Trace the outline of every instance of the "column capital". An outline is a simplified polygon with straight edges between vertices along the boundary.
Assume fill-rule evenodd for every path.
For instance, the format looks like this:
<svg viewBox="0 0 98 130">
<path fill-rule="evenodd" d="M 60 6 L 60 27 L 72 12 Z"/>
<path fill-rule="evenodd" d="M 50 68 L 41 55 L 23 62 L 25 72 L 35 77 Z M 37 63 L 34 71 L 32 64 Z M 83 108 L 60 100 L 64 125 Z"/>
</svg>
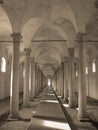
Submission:
<svg viewBox="0 0 98 130">
<path fill-rule="evenodd" d="M 61 63 L 65 62 L 64 61 L 64 57 L 61 57 Z"/>
<path fill-rule="evenodd" d="M 86 33 L 79 33 L 81 32 L 77 33 L 77 40 L 78 42 L 82 42 L 85 41 L 86 35 Z"/>
<path fill-rule="evenodd" d="M 70 56 L 74 56 L 74 48 L 68 48 L 68 51 Z"/>
<path fill-rule="evenodd" d="M 20 43 L 20 41 L 22 38 L 21 33 L 12 33 L 11 35 L 13 39 L 13 42 L 16 43 Z"/>
<path fill-rule="evenodd" d="M 30 55 L 31 49 L 29 48 L 24 48 L 25 55 Z"/>
<path fill-rule="evenodd" d="M 98 0 L 96 0 L 95 4 L 95 8 L 98 8 Z"/>
<path fill-rule="evenodd" d="M 61 58 L 61 63 L 64 62 L 68 61 L 68 56 L 65 56 Z"/>
<path fill-rule="evenodd" d="M 64 61 L 61 61 L 61 66 L 64 65 Z"/>
<path fill-rule="evenodd" d="M 35 63 L 35 58 L 33 58 L 35 57 L 31 58 L 31 63 Z"/>
<path fill-rule="evenodd" d="M 67 55 L 65 58 L 64 56 L 64 62 L 68 62 L 69 57 L 68 59 Z"/>
</svg>

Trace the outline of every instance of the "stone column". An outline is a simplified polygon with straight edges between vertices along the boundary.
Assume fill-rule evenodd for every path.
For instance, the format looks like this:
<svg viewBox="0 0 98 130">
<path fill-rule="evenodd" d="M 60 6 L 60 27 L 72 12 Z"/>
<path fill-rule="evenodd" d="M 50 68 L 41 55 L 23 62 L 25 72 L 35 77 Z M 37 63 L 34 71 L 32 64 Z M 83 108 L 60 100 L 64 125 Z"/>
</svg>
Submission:
<svg viewBox="0 0 98 130">
<path fill-rule="evenodd" d="M 58 95 L 61 96 L 61 78 L 60 67 L 58 70 Z"/>
<path fill-rule="evenodd" d="M 19 118 L 19 65 L 20 51 L 20 42 L 21 38 L 22 38 L 20 33 L 14 33 L 11 35 L 13 39 L 13 58 L 12 73 L 12 94 L 10 98 L 10 118 Z"/>
<path fill-rule="evenodd" d="M 42 91 L 42 73 L 40 69 L 40 91 Z"/>
<path fill-rule="evenodd" d="M 38 92 L 38 63 L 36 63 L 35 73 L 36 79 L 35 78 L 36 82 L 36 87 L 35 85 L 36 93 L 37 96 Z"/>
<path fill-rule="evenodd" d="M 60 89 L 59 84 L 59 69 L 58 67 L 57 74 L 57 94 L 60 95 L 60 94 L 59 87 Z"/>
<path fill-rule="evenodd" d="M 44 74 L 42 72 L 42 83 L 44 89 Z"/>
<path fill-rule="evenodd" d="M 33 63 L 32 66 L 33 64 L 32 69 L 33 67 L 32 75 L 33 79 L 32 77 L 32 89 L 33 87 L 32 92 L 32 97 L 33 99 L 36 95 L 36 65 L 34 61 Z"/>
<path fill-rule="evenodd" d="M 43 74 L 41 70 L 41 91 L 43 88 Z"/>
<path fill-rule="evenodd" d="M 57 72 L 56 70 L 55 78 L 56 90 L 55 90 L 57 93 Z"/>
<path fill-rule="evenodd" d="M 56 73 L 55 73 L 52 79 L 52 86 L 56 92 Z"/>
<path fill-rule="evenodd" d="M 69 48 L 69 105 L 70 107 L 74 107 L 74 48 Z"/>
<path fill-rule="evenodd" d="M 40 91 L 40 69 L 38 67 L 38 94 Z"/>
<path fill-rule="evenodd" d="M 32 101 L 34 97 L 33 96 L 33 81 L 34 83 L 33 79 L 34 73 L 35 69 L 34 71 L 35 67 L 34 69 L 35 62 L 34 64 L 35 59 L 33 58 L 31 58 L 31 91 L 30 98 Z"/>
<path fill-rule="evenodd" d="M 46 82 L 45 75 L 43 75 L 43 79 L 44 87 L 46 87 Z"/>
<path fill-rule="evenodd" d="M 55 90 L 57 93 L 57 70 L 54 77 L 55 83 Z"/>
<path fill-rule="evenodd" d="M 20 92 L 23 92 L 23 81 L 24 83 L 23 76 L 23 71 L 24 63 L 21 63 L 20 66 L 20 73 L 19 80 Z"/>
<path fill-rule="evenodd" d="M 61 84 L 60 88 L 61 86 L 61 97 L 64 98 L 64 61 L 62 61 L 61 64 L 60 72 L 61 74 L 60 73 L 61 79 L 60 80 Z"/>
<path fill-rule="evenodd" d="M 68 58 L 67 56 L 64 60 L 64 101 L 67 102 L 68 100 Z"/>
<path fill-rule="evenodd" d="M 88 82 L 88 86 L 86 86 L 87 90 L 86 88 L 87 93 L 86 91 L 88 97 L 90 93 L 89 92 L 89 88 L 92 87 L 92 66 L 93 60 L 91 55 L 89 51 L 88 56 L 89 54 L 89 58 L 88 61 L 89 59 L 88 64 L 88 75 L 87 73 L 88 80 L 87 78 Z"/>
<path fill-rule="evenodd" d="M 40 70 L 38 66 L 38 94 L 40 91 Z"/>
<path fill-rule="evenodd" d="M 24 90 L 23 101 L 23 105 L 24 107 L 28 107 L 29 105 L 29 97 L 30 99 L 29 94 L 29 77 L 30 65 L 29 58 L 31 50 L 30 48 L 26 48 L 24 49 L 25 55 L 25 66 L 24 64 L 25 71 L 24 84 Z"/>
<path fill-rule="evenodd" d="M 98 85 L 98 57 L 96 57 L 96 86 Z M 96 97 L 98 97 L 97 94 L 98 96 L 97 92 L 98 90 L 97 86 L 96 88 Z"/>
<path fill-rule="evenodd" d="M 74 69 L 75 81 L 75 92 L 79 91 L 78 90 L 78 63 L 76 62 L 78 62 L 77 60 L 74 64 Z"/>
<path fill-rule="evenodd" d="M 79 55 L 78 59 L 79 63 L 79 85 L 78 92 L 79 90 L 78 95 L 78 105 L 79 109 L 78 112 L 78 116 L 79 120 L 83 120 L 86 119 L 87 116 L 86 111 L 86 81 L 85 66 L 86 68 L 85 63 L 85 51 L 84 44 L 85 38 L 84 40 L 85 36 L 85 33 L 78 33 L 77 38 L 78 38 L 79 50 Z"/>
</svg>

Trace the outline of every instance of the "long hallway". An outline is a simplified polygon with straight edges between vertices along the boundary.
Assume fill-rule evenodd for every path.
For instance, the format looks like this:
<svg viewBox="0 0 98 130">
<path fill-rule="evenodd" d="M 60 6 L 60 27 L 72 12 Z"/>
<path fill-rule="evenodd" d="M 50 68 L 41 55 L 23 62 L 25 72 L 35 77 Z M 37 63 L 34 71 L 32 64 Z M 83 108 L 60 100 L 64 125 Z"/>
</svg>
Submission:
<svg viewBox="0 0 98 130">
<path fill-rule="evenodd" d="M 29 129 L 46 129 L 61 129 L 60 125 L 64 123 L 64 130 L 66 125 L 70 125 L 69 129 L 76 130 L 94 130 L 98 129 L 98 0 L 0 0 L 0 129 Z M 43 88 L 47 88 L 47 86 L 52 86 L 52 91 Z M 55 126 L 52 122 L 59 124 L 58 128 L 52 127 Z M 68 124 L 65 124 L 67 120 Z M 51 127 L 47 125 L 49 123 Z"/>
</svg>

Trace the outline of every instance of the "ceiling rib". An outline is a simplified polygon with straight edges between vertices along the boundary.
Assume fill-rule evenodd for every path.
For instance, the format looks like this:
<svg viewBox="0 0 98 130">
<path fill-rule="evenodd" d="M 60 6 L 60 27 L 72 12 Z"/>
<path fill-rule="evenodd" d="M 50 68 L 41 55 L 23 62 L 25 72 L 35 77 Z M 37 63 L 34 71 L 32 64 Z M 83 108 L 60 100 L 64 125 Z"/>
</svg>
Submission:
<svg viewBox="0 0 98 130">
<path fill-rule="evenodd" d="M 32 40 L 32 42 L 63 42 L 68 40 L 59 39 L 61 40 Z"/>
</svg>

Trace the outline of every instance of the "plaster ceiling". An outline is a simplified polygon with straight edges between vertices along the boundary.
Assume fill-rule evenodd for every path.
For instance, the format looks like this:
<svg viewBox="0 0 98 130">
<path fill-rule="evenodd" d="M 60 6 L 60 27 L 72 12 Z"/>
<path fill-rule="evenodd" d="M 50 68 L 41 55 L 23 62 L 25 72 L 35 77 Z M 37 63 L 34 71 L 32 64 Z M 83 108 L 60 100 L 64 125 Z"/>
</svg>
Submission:
<svg viewBox="0 0 98 130">
<path fill-rule="evenodd" d="M 12 39 L 9 35 L 13 32 L 19 32 L 22 34 L 23 40 L 20 47 L 21 58 L 19 58 L 23 61 L 24 60 L 24 56 L 23 54 L 24 48 L 28 48 L 30 47 L 32 51 L 30 57 L 34 57 L 36 61 L 41 69 L 45 74 L 46 75 L 52 75 L 57 68 L 58 68 L 63 57 L 68 56 L 68 48 L 77 46 L 76 45 L 76 40 L 75 42 L 76 34 L 79 32 L 86 32 L 87 34 L 87 39 L 89 39 L 98 40 L 98 10 L 94 7 L 95 0 L 73 0 L 28 0 L 30 1 L 24 0 L 5 0 L 3 5 L 1 5 L 0 10 L 0 40 L 3 41 L 12 41 Z M 5 47 L 11 50 L 12 50 L 12 42 L 6 43 L 3 42 Z M 75 56 L 79 56 L 77 50 L 79 49 L 75 49 Z M 40 41 L 38 40 L 46 41 L 44 42 L 31 42 L 34 41 Z M 49 40 L 56 40 L 50 42 Z M 94 46 L 93 48 L 96 50 Z"/>
</svg>

